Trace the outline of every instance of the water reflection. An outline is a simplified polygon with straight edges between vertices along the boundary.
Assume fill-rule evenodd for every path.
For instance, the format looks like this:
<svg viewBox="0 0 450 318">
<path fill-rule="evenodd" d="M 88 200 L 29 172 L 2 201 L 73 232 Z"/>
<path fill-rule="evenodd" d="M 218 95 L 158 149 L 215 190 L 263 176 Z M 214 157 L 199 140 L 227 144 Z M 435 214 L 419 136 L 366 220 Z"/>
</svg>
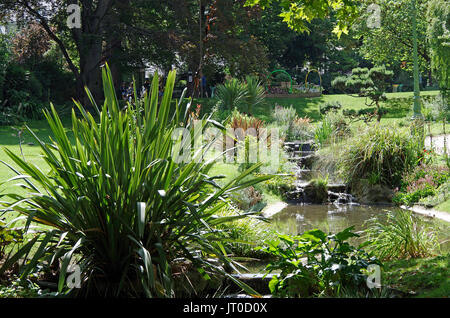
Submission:
<svg viewBox="0 0 450 318">
<path fill-rule="evenodd" d="M 290 205 L 273 217 L 272 221 L 275 231 L 283 234 L 296 235 L 312 229 L 319 229 L 327 233 L 336 233 L 354 225 L 354 232 L 362 235 L 364 230 L 367 229 L 369 219 L 378 218 L 382 220 L 386 217 L 387 212 L 395 210 L 399 208 L 388 206 L 372 206 L 350 205 L 334 206 L 336 205 Z M 421 218 L 428 222 L 432 222 L 438 229 L 442 249 L 446 251 L 450 251 L 450 227 L 448 223 L 440 220 L 431 219 L 417 215 Z M 361 237 L 353 240 L 354 244 L 362 243 L 365 240 Z"/>
</svg>

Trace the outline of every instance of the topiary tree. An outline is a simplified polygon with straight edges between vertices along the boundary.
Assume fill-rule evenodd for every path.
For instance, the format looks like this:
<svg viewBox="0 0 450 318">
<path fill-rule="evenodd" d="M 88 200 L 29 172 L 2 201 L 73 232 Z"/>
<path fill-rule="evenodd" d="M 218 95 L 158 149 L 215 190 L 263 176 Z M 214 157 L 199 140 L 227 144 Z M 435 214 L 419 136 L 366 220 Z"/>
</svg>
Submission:
<svg viewBox="0 0 450 318">
<path fill-rule="evenodd" d="M 385 92 L 389 85 L 389 81 L 393 75 L 393 71 L 387 70 L 385 66 L 379 66 L 370 69 L 366 68 L 357 68 L 353 69 L 351 75 L 338 77 L 332 81 L 332 86 L 337 89 L 349 94 L 356 94 L 360 97 L 366 97 L 366 106 L 371 107 L 375 106 L 376 108 L 377 121 L 379 122 L 385 112 L 381 107 L 380 102 L 387 100 Z M 370 102 L 367 101 L 368 98 Z"/>
</svg>

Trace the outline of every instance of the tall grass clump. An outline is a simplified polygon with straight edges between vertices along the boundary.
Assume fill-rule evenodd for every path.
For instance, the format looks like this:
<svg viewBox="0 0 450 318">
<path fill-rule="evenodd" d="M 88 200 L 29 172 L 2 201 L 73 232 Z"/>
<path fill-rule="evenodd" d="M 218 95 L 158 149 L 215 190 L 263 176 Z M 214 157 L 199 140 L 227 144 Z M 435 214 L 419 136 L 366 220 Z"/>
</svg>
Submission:
<svg viewBox="0 0 450 318">
<path fill-rule="evenodd" d="M 322 121 L 318 127 L 316 128 L 314 137 L 317 144 L 321 147 L 323 147 L 328 144 L 334 132 L 334 129 L 332 123 L 329 119 L 328 117 L 324 117 Z"/>
<path fill-rule="evenodd" d="M 247 91 L 246 86 L 237 79 L 233 77 L 233 79 L 228 80 L 223 84 L 218 85 L 216 89 L 216 95 L 220 105 L 223 109 L 227 109 L 231 111 L 240 106 L 244 101 L 246 97 Z"/>
<path fill-rule="evenodd" d="M 377 182 L 394 188 L 400 186 L 403 174 L 411 170 L 416 166 L 421 157 L 420 144 L 418 138 L 406 132 L 384 127 L 375 124 L 348 141 L 343 147 L 346 147 L 340 159 L 340 171 L 345 181 L 351 184 L 355 184 L 362 179 L 372 179 L 375 174 L 377 177 Z"/>
<path fill-rule="evenodd" d="M 314 135 L 314 130 L 310 118 L 306 117 L 298 117 L 296 110 L 292 105 L 286 108 L 279 105 L 276 105 L 272 116 L 274 120 L 274 124 L 280 131 L 280 136 L 286 140 L 286 141 L 303 140 L 301 141 L 313 139 Z"/>
<path fill-rule="evenodd" d="M 193 138 L 199 138 L 189 117 L 189 109 L 181 112 L 181 104 L 176 104 L 176 112 L 170 113 L 175 76 L 175 72 L 169 73 L 162 99 L 158 100 L 159 76 L 154 76 L 150 94 L 144 97 L 142 112 L 135 112 L 133 103 L 128 103 L 125 109 L 120 109 L 109 67 L 105 66 L 102 73 L 105 101 L 101 109 L 93 102 L 98 115 L 98 121 L 77 102 L 76 106 L 81 114 L 80 119 L 72 110 L 72 126 L 73 138 L 69 138 L 54 107 L 44 113 L 53 134 L 51 142 L 47 143 L 37 137 L 32 130 L 27 129 L 40 147 L 42 155 L 50 170 L 47 174 L 31 162 L 27 162 L 8 149 L 6 153 L 18 168 L 10 167 L 18 174 L 13 180 L 23 182 L 19 185 L 27 191 L 26 195 L 11 193 L 4 195 L 9 203 L 2 203 L 7 213 L 19 213 L 27 217 L 26 231 L 31 223 L 38 226 L 19 252 L 0 268 L 0 275 L 16 261 L 21 260 L 20 276 L 25 280 L 30 273 L 38 272 L 42 268 L 59 268 L 57 278 L 58 292 L 74 295 L 159 297 L 175 297 L 175 277 L 191 271 L 201 273 L 204 279 L 210 279 L 212 274 L 225 275 L 249 292 L 255 292 L 222 270 L 221 263 L 235 268 L 235 262 L 229 258 L 214 227 L 243 216 L 223 217 L 216 214 L 225 204 L 225 198 L 231 193 L 267 179 L 264 175 L 257 178 L 248 177 L 258 166 L 252 167 L 222 187 L 216 183 L 217 176 L 208 175 L 213 163 L 200 160 L 201 151 L 191 152 L 192 160 L 177 160 L 177 156 L 186 144 L 191 145 L 191 138 L 182 138 L 175 134 L 177 128 L 185 127 Z M 80 289 L 69 289 L 66 285 L 67 272 L 74 265 L 79 265 L 82 280 Z M 203 130 L 211 121 L 204 117 L 200 122 Z"/>
<path fill-rule="evenodd" d="M 258 77 L 252 76 L 246 76 L 245 83 L 245 88 L 244 102 L 247 106 L 248 114 L 252 115 L 254 107 L 264 104 L 265 100 L 265 90 L 261 82 Z"/>
<path fill-rule="evenodd" d="M 406 210 L 397 210 L 396 212 L 387 212 L 387 220 L 374 219 L 369 222 L 369 227 L 366 232 L 369 241 L 373 242 L 370 247 L 374 254 L 383 260 L 389 260 L 409 258 L 418 258 L 432 256 L 437 250 L 439 246 L 436 230 L 430 224 L 416 216 L 411 212 Z"/>
</svg>

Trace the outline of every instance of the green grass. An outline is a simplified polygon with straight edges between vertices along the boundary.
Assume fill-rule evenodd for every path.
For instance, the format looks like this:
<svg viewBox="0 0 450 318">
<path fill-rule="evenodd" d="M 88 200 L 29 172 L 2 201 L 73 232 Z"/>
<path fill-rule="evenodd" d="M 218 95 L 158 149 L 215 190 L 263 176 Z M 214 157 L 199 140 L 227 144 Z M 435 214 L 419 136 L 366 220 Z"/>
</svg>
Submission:
<svg viewBox="0 0 450 318">
<path fill-rule="evenodd" d="M 307 116 L 317 122 L 320 120 L 319 105 L 326 102 L 333 101 L 339 101 L 342 105 L 344 109 L 359 109 L 365 107 L 365 98 L 361 98 L 344 95 L 324 95 L 317 98 L 267 98 L 265 104 L 256 106 L 254 110 L 254 115 L 259 118 L 268 122 L 272 122 L 272 114 L 275 104 L 286 106 L 292 105 L 301 117 Z M 400 93 L 387 93 L 388 103 L 392 104 L 392 111 L 382 119 L 382 123 L 391 125 L 392 124 L 408 125 L 412 107 L 412 100 L 413 92 L 402 92 Z M 0 128 L 0 160 L 11 163 L 10 159 L 6 155 L 3 149 L 5 147 L 11 150 L 16 154 L 20 154 L 19 140 L 16 135 L 16 131 L 6 125 Z M 46 163 L 40 158 L 39 147 L 36 145 L 27 145 L 32 139 L 27 132 L 24 136 L 22 148 L 26 160 L 34 163 L 46 172 Z M 46 120 L 41 121 L 34 121 L 29 123 L 30 128 L 42 139 L 47 140 L 51 133 Z M 16 175 L 10 169 L 2 164 L 0 164 L 0 194 L 12 184 L 1 185 L 1 183 Z M 237 166 L 223 164 L 219 164 L 214 168 L 231 179 L 237 175 Z M 202 114 L 210 112 L 216 101 L 212 99 L 197 99 L 194 104 L 198 103 L 202 104 Z M 434 123 L 431 128 L 431 132 L 435 135 L 440 134 L 442 129 L 440 124 Z M 268 203 L 278 201 L 279 198 L 269 193 L 264 193 Z M 66 117 L 63 121 L 64 126 L 70 130 L 70 118 Z M 437 91 L 422 92 L 422 95 L 438 95 Z M 397 101 L 401 98 L 410 98 L 411 104 Z M 357 129 L 358 125 L 365 125 L 359 121 L 353 125 Z M 445 208 L 449 209 L 450 202 Z"/>
<path fill-rule="evenodd" d="M 433 209 L 435 209 L 439 211 L 441 211 L 445 212 L 450 213 L 450 199 L 440 204 Z"/>
<path fill-rule="evenodd" d="M 434 257 L 421 259 L 398 260 L 385 263 L 385 265 L 382 276 L 382 284 L 396 289 L 409 294 L 414 297 L 449 297 L 450 293 L 450 254 L 446 254 Z"/>
<path fill-rule="evenodd" d="M 240 174 L 239 169 L 239 164 L 223 163 L 217 163 L 211 170 L 211 175 L 221 175 L 225 176 L 225 178 L 217 181 L 222 185 L 227 183 L 236 178 Z M 254 187 L 261 192 L 262 196 L 264 202 L 262 208 L 277 202 L 283 201 L 282 197 L 273 193 L 269 191 L 269 189 L 261 184 L 259 184 Z"/>
<path fill-rule="evenodd" d="M 366 99 L 362 97 L 355 97 L 343 94 L 338 95 L 324 95 L 320 97 L 312 98 L 266 98 L 266 103 L 255 107 L 253 111 L 254 116 L 268 122 L 273 120 L 271 115 L 275 105 L 276 104 L 286 107 L 292 105 L 296 110 L 300 117 L 306 116 L 315 121 L 320 120 L 319 106 L 324 103 L 328 102 L 337 101 L 341 103 L 343 109 L 351 109 L 358 110 L 366 107 L 365 103 Z M 401 92 L 399 93 L 387 93 L 388 102 L 382 104 L 382 106 L 391 108 L 391 112 L 385 116 L 383 120 L 386 121 L 402 119 L 410 114 L 412 110 L 412 102 L 413 92 Z M 216 102 L 212 99 L 197 99 L 194 104 L 202 104 L 202 113 L 209 113 Z M 428 91 L 426 92 L 421 92 L 421 96 L 429 95 L 433 96 L 438 94 L 438 91 Z M 411 103 L 405 103 L 398 99 L 403 99 L 408 98 Z"/>
</svg>

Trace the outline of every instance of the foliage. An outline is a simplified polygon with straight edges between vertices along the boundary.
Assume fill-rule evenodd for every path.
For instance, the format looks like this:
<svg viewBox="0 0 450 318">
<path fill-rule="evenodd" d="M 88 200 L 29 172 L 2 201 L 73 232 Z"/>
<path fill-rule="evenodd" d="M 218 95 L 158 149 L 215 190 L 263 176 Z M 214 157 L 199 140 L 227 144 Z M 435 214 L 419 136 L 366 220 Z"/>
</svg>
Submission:
<svg viewBox="0 0 450 318">
<path fill-rule="evenodd" d="M 295 175 L 289 175 L 287 176 L 283 175 L 281 176 L 275 176 L 272 178 L 264 182 L 264 184 L 269 190 L 270 191 L 276 195 L 279 195 L 285 199 L 287 198 L 285 194 L 291 191 L 295 188 L 295 183 L 296 179 Z"/>
<path fill-rule="evenodd" d="M 431 49 L 431 58 L 433 70 L 439 81 L 440 87 L 444 94 L 444 98 L 449 98 L 450 82 L 450 4 L 444 0 L 431 0 L 428 4 L 427 19 L 428 23 L 427 36 Z"/>
<path fill-rule="evenodd" d="M 329 142 L 332 135 L 334 131 L 333 126 L 331 122 L 327 116 L 326 116 L 321 122 L 315 131 L 315 139 L 316 143 L 322 147 L 323 147 Z"/>
<path fill-rule="evenodd" d="M 384 127 L 375 125 L 367 128 L 358 135 L 348 140 L 344 146 L 345 148 L 339 161 L 340 171 L 345 181 L 352 184 L 361 179 L 365 179 L 374 174 L 379 175 L 380 183 L 390 186 L 393 188 L 400 186 L 403 175 L 408 171 L 412 170 L 417 164 L 422 156 L 417 137 L 406 132 L 393 130 L 389 127 Z"/>
<path fill-rule="evenodd" d="M 299 140 L 310 140 L 313 136 L 313 127 L 311 124 L 311 120 L 307 117 L 302 118 L 297 115 L 296 109 L 291 106 L 287 107 L 283 107 L 276 104 L 273 114 L 274 123 L 281 131 L 280 135 L 288 141 Z"/>
<path fill-rule="evenodd" d="M 254 107 L 264 104 L 265 100 L 264 101 L 265 92 L 264 88 L 261 82 L 257 77 L 253 76 L 246 76 L 245 84 L 246 90 L 245 96 L 244 98 L 244 102 L 247 106 L 247 111 L 250 116 Z"/>
<path fill-rule="evenodd" d="M 235 78 L 228 80 L 223 84 L 217 86 L 216 91 L 216 96 L 220 103 L 223 108 L 231 111 L 240 106 L 244 99 L 246 95 L 246 90 L 245 85 L 243 85 L 238 79 Z"/>
<path fill-rule="evenodd" d="M 255 129 L 256 133 L 258 133 L 260 129 L 264 127 L 265 123 L 261 120 L 257 118 L 250 116 L 249 115 L 240 113 L 237 109 L 234 109 L 231 116 L 230 121 L 228 125 L 233 129 L 244 129 L 242 130 L 246 131 L 249 129 Z"/>
<path fill-rule="evenodd" d="M 382 281 L 393 288 L 413 297 L 447 298 L 450 292 L 450 281 L 448 278 L 450 275 L 450 254 L 446 253 L 438 256 L 420 259 L 395 260 L 384 263 L 384 269 L 382 273 Z"/>
<path fill-rule="evenodd" d="M 314 19 L 323 19 L 329 16 L 333 12 L 337 22 L 333 31 L 339 36 L 343 33 L 347 33 L 351 24 L 352 24 L 358 15 L 358 10 L 357 1 L 329 0 L 321 0 L 313 3 L 297 0 L 278 0 L 279 4 L 282 9 L 282 13 L 280 15 L 290 28 L 300 32 L 309 32 L 308 23 Z M 258 6 L 264 9 L 272 5 L 272 1 L 268 0 L 247 0 L 245 5 L 252 6 Z"/>
<path fill-rule="evenodd" d="M 269 238 L 274 239 L 276 236 L 270 224 L 263 218 L 257 215 L 246 213 L 247 217 L 238 219 L 228 223 L 218 226 L 217 228 L 223 231 L 227 240 L 224 244 L 225 248 L 229 250 L 235 257 L 268 258 L 267 254 L 256 247 L 261 245 Z M 219 215 L 227 217 L 235 217 L 243 214 L 242 212 L 233 208 L 227 207 L 218 212 Z"/>
<path fill-rule="evenodd" d="M 257 204 L 262 201 L 262 196 L 260 192 L 258 191 L 253 187 L 249 187 L 240 191 L 232 194 L 231 199 L 236 206 L 241 210 L 245 211 L 250 209 Z"/>
<path fill-rule="evenodd" d="M 256 165 L 222 187 L 215 182 L 218 178 L 207 175 L 213 164 L 199 160 L 199 152 L 195 152 L 191 161 L 176 160 L 181 148 L 192 140 L 175 139 L 172 143 L 173 134 L 181 121 L 186 129 L 193 132 L 188 116 L 180 117 L 180 104 L 176 106 L 175 113 L 170 114 L 171 100 L 176 72 L 169 73 L 162 101 L 158 101 L 158 75 L 153 79 L 151 96 L 144 96 L 144 112 L 137 117 L 130 102 L 125 110 L 119 110 L 110 70 L 107 66 L 103 71 L 105 102 L 101 111 L 93 104 L 99 116 L 99 123 L 77 102 L 82 118 L 77 118 L 73 109 L 72 114 L 73 143 L 69 138 L 53 106 L 45 115 L 53 134 L 53 141 L 47 143 L 41 140 L 29 129 L 39 146 L 50 169 L 45 175 L 35 164 L 26 162 L 9 150 L 4 151 L 23 172 L 13 179 L 25 181 L 22 185 L 29 192 L 25 194 L 5 194 L 13 203 L 4 203 L 6 211 L 19 212 L 27 217 L 27 221 L 47 226 L 44 230 L 37 232 L 0 272 L 12 265 L 12 261 L 24 257 L 33 245 L 37 247 L 33 257 L 21 270 L 21 280 L 41 266 L 58 265 L 58 259 L 62 257 L 58 283 L 58 292 L 71 292 L 64 286 L 69 263 L 79 264 L 82 275 L 82 288 L 77 293 L 104 296 L 136 295 L 150 297 L 173 297 L 177 260 L 190 263 L 190 269 L 199 271 L 204 279 L 210 279 L 208 272 L 226 275 L 250 293 L 256 293 L 226 273 L 211 258 L 234 268 L 234 262 L 227 257 L 213 227 L 236 218 L 217 217 L 216 212 L 225 205 L 224 198 L 233 191 L 243 189 L 269 178 L 265 176 L 243 180 L 256 169 Z M 203 129 L 207 125 L 208 119 L 201 120 Z"/>
<path fill-rule="evenodd" d="M 441 121 L 450 119 L 449 104 L 445 102 L 444 98 L 442 94 L 438 94 L 438 95 L 431 99 L 429 99 L 423 100 L 423 110 L 427 109 L 430 114 L 430 119 L 433 121 Z M 425 110 L 424 113 L 426 112 Z"/>
<path fill-rule="evenodd" d="M 276 123 L 280 126 L 288 126 L 294 121 L 297 116 L 296 110 L 292 106 L 288 107 L 283 107 L 279 105 L 276 104 L 275 107 L 273 114 L 273 117 Z"/>
<path fill-rule="evenodd" d="M 375 105 L 377 110 L 377 119 L 378 123 L 382 119 L 383 112 L 381 108 L 380 102 L 387 100 L 385 93 L 393 73 L 392 71 L 387 70 L 385 66 L 380 66 L 369 69 L 367 68 L 356 68 L 352 70 L 352 74 L 346 77 L 338 77 L 333 80 L 332 86 L 340 90 L 351 94 L 354 93 L 361 97 L 365 97 L 371 100 L 371 103 L 365 104 L 369 107 Z"/>
<path fill-rule="evenodd" d="M 338 101 L 331 101 L 320 105 L 319 108 L 320 114 L 322 115 L 326 115 L 328 112 L 333 111 L 337 111 L 342 108 L 342 104 Z"/>
<path fill-rule="evenodd" d="M 450 178 L 450 171 L 448 167 L 444 166 L 437 166 L 429 164 L 421 164 L 411 171 L 405 174 L 403 177 L 401 186 L 399 190 L 395 195 L 393 201 L 399 204 L 411 205 L 418 202 L 422 199 L 437 194 L 437 188 L 447 182 Z"/>
<path fill-rule="evenodd" d="M 33 298 L 40 297 L 55 296 L 47 291 L 43 291 L 39 286 L 34 283 L 30 281 L 24 282 L 19 279 L 16 279 L 11 282 L 9 282 L 3 286 L 0 283 L 0 298 Z"/>
<path fill-rule="evenodd" d="M 263 249 L 277 258 L 266 267 L 268 272 L 279 271 L 273 277 L 269 284 L 270 292 L 277 297 L 307 297 L 321 295 L 335 295 L 342 287 L 355 287 L 360 288 L 365 285 L 367 276 L 363 273 L 370 264 L 380 264 L 378 260 L 365 252 L 361 246 L 355 247 L 349 244 L 348 239 L 359 236 L 353 232 L 353 226 L 335 234 L 327 234 L 317 229 L 308 231 L 301 235 L 292 237 L 280 234 L 277 240 L 269 240 Z"/>
<path fill-rule="evenodd" d="M 430 223 L 416 216 L 410 211 L 400 209 L 393 212 L 387 212 L 387 220 L 381 220 L 377 218 L 370 220 L 366 232 L 368 240 L 372 242 L 370 247 L 374 254 L 382 260 L 389 260 L 407 258 L 418 258 L 430 256 L 438 250 L 439 246 L 436 230 Z"/>
<path fill-rule="evenodd" d="M 15 221 L 7 223 L 0 219 L 0 263 L 1 263 L 8 259 L 10 254 L 14 247 L 22 243 L 23 239 L 23 232 L 20 230 L 14 227 Z"/>
<path fill-rule="evenodd" d="M 3 86 L 5 82 L 5 76 L 6 68 L 9 62 L 10 58 L 10 41 L 9 36 L 4 35 L 0 33 L 0 101 L 3 101 Z"/>
<path fill-rule="evenodd" d="M 32 22 L 24 28 L 20 32 L 16 34 L 12 40 L 12 52 L 17 63 L 29 66 L 32 70 L 36 64 L 40 63 L 40 61 L 44 56 L 44 55 L 50 48 L 50 38 L 46 31 L 36 22 Z"/>
<path fill-rule="evenodd" d="M 413 67 L 413 40 L 411 22 L 411 17 L 412 11 L 411 0 L 378 0 L 375 2 L 371 0 L 361 1 L 360 16 L 357 20 L 353 29 L 354 33 L 354 37 L 361 40 L 361 44 L 358 49 L 364 58 L 376 65 L 383 64 L 394 70 L 397 75 L 403 73 L 410 75 Z M 430 48 L 427 39 L 426 29 L 428 24 L 426 14 L 428 0 L 416 0 L 417 16 L 416 20 L 417 22 L 418 54 L 420 71 L 429 74 L 430 68 Z M 369 21 L 373 21 L 376 16 L 376 11 L 369 9 L 375 4 L 380 8 L 380 25 L 370 25 Z M 408 80 L 402 78 L 397 76 L 396 83 L 408 84 Z"/>
<path fill-rule="evenodd" d="M 309 184 L 312 188 L 314 192 L 314 196 L 316 201 L 318 201 L 315 203 L 324 203 L 327 201 L 328 197 L 328 174 L 325 178 L 320 176 L 317 177 L 312 179 Z"/>
</svg>

